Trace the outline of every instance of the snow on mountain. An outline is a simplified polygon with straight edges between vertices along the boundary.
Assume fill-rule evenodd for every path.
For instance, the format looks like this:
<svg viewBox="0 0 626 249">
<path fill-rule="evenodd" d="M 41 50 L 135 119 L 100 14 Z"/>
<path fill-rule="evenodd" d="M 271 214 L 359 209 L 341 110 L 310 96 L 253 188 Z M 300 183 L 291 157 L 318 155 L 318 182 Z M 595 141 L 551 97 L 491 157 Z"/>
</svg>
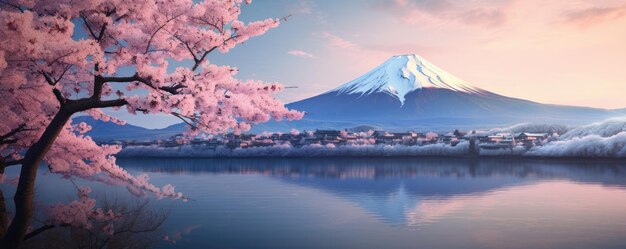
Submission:
<svg viewBox="0 0 626 249">
<path fill-rule="evenodd" d="M 272 123 L 264 124 L 262 128 L 272 131 L 284 130 L 284 127 L 312 129 L 317 128 L 348 128 L 360 125 L 369 125 L 391 130 L 410 130 L 501 127 L 519 123 L 537 123 L 578 125 L 625 115 L 624 110 L 618 110 L 545 104 L 500 95 L 472 86 L 466 82 L 448 73 L 417 55 L 401 55 L 392 57 L 366 74 L 325 93 L 286 105 L 287 107 L 306 112 L 303 121 L 283 122 L 278 126 Z"/>
<path fill-rule="evenodd" d="M 395 97 L 404 105 L 406 94 L 415 90 L 425 88 L 440 88 L 460 92 L 482 94 L 483 90 L 472 86 L 460 79 L 448 73 L 416 54 L 393 56 L 382 64 L 364 75 L 349 82 L 330 91 L 339 94 L 357 94 L 366 95 L 379 92 L 385 93 Z"/>
<path fill-rule="evenodd" d="M 366 74 L 325 93 L 288 104 L 287 108 L 305 111 L 305 118 L 297 121 L 271 121 L 255 125 L 250 132 L 277 131 L 287 132 L 291 130 L 340 129 L 356 127 L 374 127 L 391 131 L 405 131 L 409 130 L 424 131 L 447 131 L 457 129 L 466 129 L 504 127 L 514 124 L 527 123 L 573 125 L 581 125 L 616 117 L 626 117 L 626 109 L 613 110 L 583 107 L 544 104 L 503 96 L 475 87 L 448 73 L 417 55 L 400 55 L 392 57 Z M 152 130 L 130 125 L 120 126 L 93 121 L 86 117 L 77 117 L 74 121 L 84 121 L 95 126 L 88 134 L 96 140 L 107 141 L 117 139 L 143 139 L 166 138 L 184 131 L 184 123 L 173 125 L 167 128 Z"/>
</svg>

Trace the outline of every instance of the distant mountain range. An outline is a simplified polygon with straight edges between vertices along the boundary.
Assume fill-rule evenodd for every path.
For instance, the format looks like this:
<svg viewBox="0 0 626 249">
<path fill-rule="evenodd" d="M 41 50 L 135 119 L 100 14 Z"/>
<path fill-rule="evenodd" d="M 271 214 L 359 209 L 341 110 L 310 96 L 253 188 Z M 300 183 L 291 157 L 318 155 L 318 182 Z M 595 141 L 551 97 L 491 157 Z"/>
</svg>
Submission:
<svg viewBox="0 0 626 249">
<path fill-rule="evenodd" d="M 327 129 L 342 129 L 360 126 L 371 127 L 395 131 L 418 130 L 438 130 L 482 128 L 508 125 L 527 122 L 579 125 L 614 117 L 626 115 L 626 108 L 613 110 L 596 108 L 543 104 L 499 95 L 473 86 L 439 68 L 418 55 L 411 54 L 392 57 L 366 74 L 325 93 L 299 101 L 287 104 L 287 108 L 305 111 L 305 116 L 301 121 L 277 122 L 272 121 L 254 126 L 251 132 L 276 131 Z M 178 124 L 162 129 L 152 130 L 130 125 L 123 126 L 90 120 L 86 117 L 76 118 L 95 126 L 90 134 L 94 139 L 103 140 L 117 139 L 165 138 L 184 131 L 184 124 Z"/>
<path fill-rule="evenodd" d="M 120 125 L 110 122 L 106 122 L 94 119 L 90 116 L 80 116 L 72 118 L 74 123 L 84 122 L 92 126 L 92 130 L 86 133 L 96 141 L 103 142 L 101 141 L 122 140 L 143 140 L 166 139 L 176 134 L 182 133 L 185 129 L 185 125 L 182 123 L 173 125 L 160 129 L 149 129 L 129 124 Z"/>
</svg>

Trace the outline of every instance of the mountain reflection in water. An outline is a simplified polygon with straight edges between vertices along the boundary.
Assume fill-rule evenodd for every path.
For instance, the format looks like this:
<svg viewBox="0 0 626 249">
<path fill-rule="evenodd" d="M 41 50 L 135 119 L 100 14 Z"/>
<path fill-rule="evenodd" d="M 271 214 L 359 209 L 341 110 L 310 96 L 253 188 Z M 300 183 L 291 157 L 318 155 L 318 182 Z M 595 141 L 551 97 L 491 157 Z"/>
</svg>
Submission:
<svg viewBox="0 0 626 249">
<path fill-rule="evenodd" d="M 155 185 L 171 184 L 192 200 L 187 202 L 168 199 L 155 200 L 150 203 L 157 210 L 167 210 L 168 216 L 161 231 L 170 241 L 159 241 L 157 248 L 416 248 L 517 248 L 521 249 L 532 248 L 626 248 L 626 165 L 624 160 L 557 160 L 486 158 L 281 158 L 212 159 L 124 158 L 117 162 L 133 174 L 147 173 Z M 38 173 L 37 200 L 42 203 L 66 202 L 75 198 L 75 186 L 60 175 L 49 173 L 44 165 Z M 153 199 L 152 195 L 141 197 L 132 196 L 125 188 L 76 179 L 76 184 L 91 186 L 99 200 L 111 197 L 122 200 Z M 7 180 L 17 176 L 20 168 L 7 168 Z M 14 191 L 12 185 L 1 186 L 6 196 Z"/>
<path fill-rule="evenodd" d="M 534 186 L 553 188 L 566 187 L 564 182 L 573 182 L 599 184 L 608 187 L 622 188 L 626 186 L 626 167 L 621 166 L 621 162 L 596 160 L 591 161 L 559 160 L 495 159 L 401 158 L 397 159 L 379 158 L 264 159 L 253 158 L 251 159 L 169 159 L 165 160 L 139 159 L 127 159 L 121 160 L 122 165 L 147 172 L 179 175 L 202 174 L 260 175 L 286 183 L 321 190 L 348 201 L 352 202 L 383 221 L 392 225 L 414 227 L 434 222 L 452 212 L 458 211 L 468 205 L 498 196 L 500 190 L 507 190 L 515 187 Z"/>
</svg>

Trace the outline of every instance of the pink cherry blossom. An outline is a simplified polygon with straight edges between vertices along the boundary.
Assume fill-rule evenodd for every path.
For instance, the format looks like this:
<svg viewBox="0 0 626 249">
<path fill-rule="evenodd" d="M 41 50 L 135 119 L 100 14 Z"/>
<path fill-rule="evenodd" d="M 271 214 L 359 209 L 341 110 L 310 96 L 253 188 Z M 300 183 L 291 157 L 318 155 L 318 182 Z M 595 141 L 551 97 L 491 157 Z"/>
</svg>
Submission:
<svg viewBox="0 0 626 249">
<path fill-rule="evenodd" d="M 249 4 L 250 0 L 173 0 L 169 1 L 139 0 L 122 1 L 118 0 L 8 0 L 0 2 L 0 112 L 3 120 L 0 124 L 0 155 L 3 159 L 0 174 L 10 165 L 22 165 L 22 173 L 16 195 L 26 195 L 14 204 L 19 207 L 32 205 L 35 174 L 42 158 L 51 172 L 112 184 L 124 185 L 133 193 L 153 192 L 159 197 L 185 198 L 170 185 L 159 187 L 150 184 L 147 176 L 133 176 L 117 165 L 114 155 L 120 150 L 120 146 L 98 145 L 85 133 L 92 128 L 83 123 L 71 124 L 70 117 L 84 113 L 100 120 L 124 125 L 124 121 L 102 113 L 102 108 L 120 108 L 132 114 L 139 112 L 147 114 L 170 114 L 188 123 L 187 139 L 201 132 L 212 133 L 247 131 L 254 124 L 270 120 L 299 119 L 303 113 L 285 108 L 272 94 L 282 90 L 280 84 L 237 79 L 237 67 L 211 64 L 209 58 L 215 52 L 225 53 L 236 46 L 279 25 L 279 19 L 268 19 L 246 23 L 239 19 L 242 5 Z M 95 207 L 91 200 L 82 196 L 77 201 L 51 209 L 54 224 L 62 222 L 85 226 L 86 211 Z M 18 247 L 25 234 L 26 227 L 13 222 L 7 235 L 12 247 Z M 29 222 L 33 215 L 18 209 L 14 219 L 20 223 Z M 191 67 L 171 68 L 172 61 L 191 61 Z M 88 36 L 78 39 L 73 35 L 80 29 Z M 128 74 L 120 68 L 131 68 L 135 71 Z"/>
<path fill-rule="evenodd" d="M 58 204 L 52 205 L 47 208 L 48 217 L 49 217 L 46 223 L 51 226 L 69 225 L 87 229 L 91 228 L 93 221 L 112 221 L 120 218 L 122 214 L 115 213 L 111 210 L 105 211 L 99 208 L 96 208 L 96 200 L 89 197 L 91 189 L 87 187 L 78 187 L 78 199 L 68 204 Z M 112 226 L 106 226 L 102 229 L 112 234 L 113 228 Z"/>
</svg>

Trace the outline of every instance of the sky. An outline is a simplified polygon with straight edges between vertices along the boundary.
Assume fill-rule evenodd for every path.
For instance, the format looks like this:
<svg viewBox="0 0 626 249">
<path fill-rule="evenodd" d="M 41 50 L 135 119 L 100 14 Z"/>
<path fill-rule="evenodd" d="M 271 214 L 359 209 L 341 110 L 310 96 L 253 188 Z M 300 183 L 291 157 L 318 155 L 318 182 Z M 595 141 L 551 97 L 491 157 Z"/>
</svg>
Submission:
<svg viewBox="0 0 626 249">
<path fill-rule="evenodd" d="M 286 90 L 277 97 L 287 103 L 316 95 L 332 89 L 369 71 L 393 55 L 404 54 L 418 54 L 439 67 L 475 86 L 499 94 L 543 103 L 608 108 L 626 108 L 626 0 L 486 0 L 394 0 L 256 0 L 243 8 L 241 19 L 245 21 L 261 20 L 269 17 L 280 18 L 289 16 L 286 22 L 262 36 L 253 38 L 225 54 L 214 54 L 209 57 L 211 63 L 239 67 L 239 77 L 243 79 L 256 79 L 298 87 Z M 152 128 L 163 127 L 178 121 L 160 117 L 156 122 L 130 118 L 129 122 Z"/>
</svg>

